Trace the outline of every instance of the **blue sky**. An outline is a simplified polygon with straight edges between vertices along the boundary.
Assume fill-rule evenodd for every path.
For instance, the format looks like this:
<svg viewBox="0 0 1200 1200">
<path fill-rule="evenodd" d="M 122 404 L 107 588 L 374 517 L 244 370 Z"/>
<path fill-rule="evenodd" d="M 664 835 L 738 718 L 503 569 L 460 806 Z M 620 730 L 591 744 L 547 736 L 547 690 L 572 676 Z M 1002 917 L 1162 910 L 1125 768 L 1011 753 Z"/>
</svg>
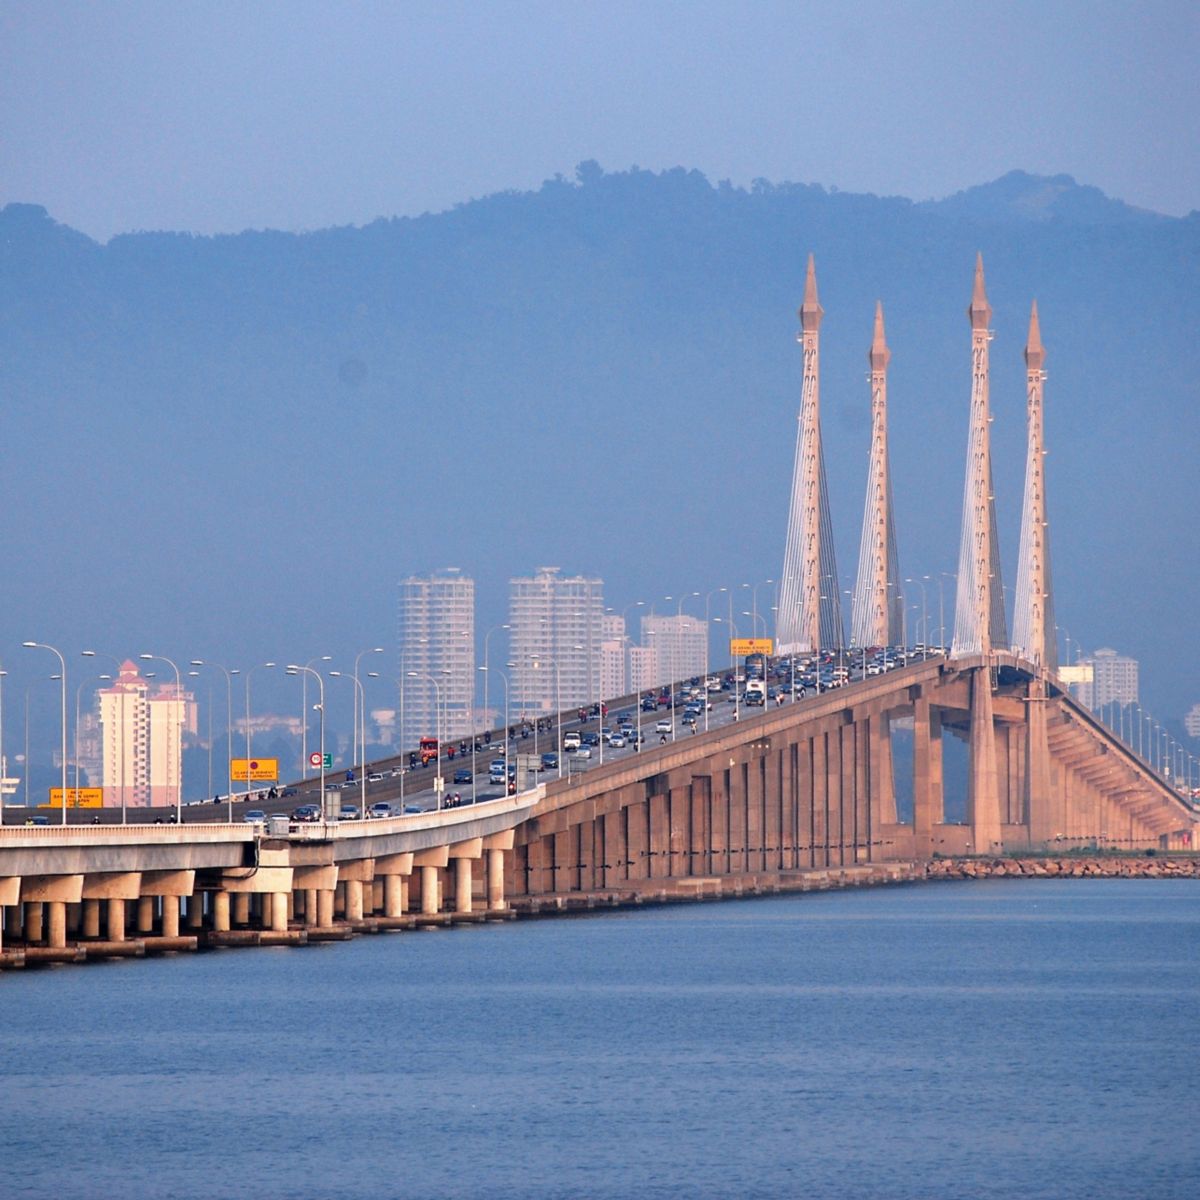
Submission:
<svg viewBox="0 0 1200 1200">
<path fill-rule="evenodd" d="M 945 195 L 1019 167 L 1037 173 L 1069 173 L 1129 202 L 1179 216 L 1199 206 L 1200 6 L 1185 2 L 1010 2 L 982 6 L 937 0 L 920 3 L 225 3 L 0 2 L 0 201 L 41 202 L 59 219 L 101 239 L 123 230 L 163 228 L 209 232 L 258 227 L 306 229 L 440 209 L 493 190 L 530 187 L 591 157 L 608 168 L 689 166 L 743 184 L 758 176 L 921 198 Z"/>
</svg>

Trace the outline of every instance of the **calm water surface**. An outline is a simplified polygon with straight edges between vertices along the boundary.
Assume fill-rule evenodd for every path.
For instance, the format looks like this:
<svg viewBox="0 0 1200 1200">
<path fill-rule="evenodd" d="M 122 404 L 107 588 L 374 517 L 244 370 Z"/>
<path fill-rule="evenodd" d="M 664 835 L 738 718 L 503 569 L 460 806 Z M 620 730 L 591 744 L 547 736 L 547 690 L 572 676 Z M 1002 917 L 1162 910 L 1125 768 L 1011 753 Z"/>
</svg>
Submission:
<svg viewBox="0 0 1200 1200">
<path fill-rule="evenodd" d="M 384 936 L 301 950 L 247 950 L 1 975 L 2 1195 L 49 1197 L 547 1197 L 1197 1197 L 1200 1193 L 1197 1062 L 1200 988 L 1200 881 L 1074 881 L 962 883 L 677 907 L 439 932 Z"/>
</svg>

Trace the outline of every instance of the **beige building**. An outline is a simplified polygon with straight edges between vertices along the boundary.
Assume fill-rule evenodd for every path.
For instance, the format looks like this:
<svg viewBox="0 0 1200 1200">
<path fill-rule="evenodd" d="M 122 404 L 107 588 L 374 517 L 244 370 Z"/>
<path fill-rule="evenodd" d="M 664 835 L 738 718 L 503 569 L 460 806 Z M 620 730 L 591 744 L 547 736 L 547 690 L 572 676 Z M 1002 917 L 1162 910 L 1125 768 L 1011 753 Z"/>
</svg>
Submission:
<svg viewBox="0 0 1200 1200">
<path fill-rule="evenodd" d="M 706 666 L 706 645 L 708 626 L 704 620 L 686 615 L 646 615 L 641 620 L 642 645 L 657 652 L 654 664 L 658 676 L 650 683 L 643 683 L 638 686 L 646 687 L 689 679 L 703 674 Z"/>
<path fill-rule="evenodd" d="M 534 716 L 553 711 L 558 703 L 567 708 L 601 700 L 601 651 L 604 611 L 601 579 L 581 576 L 563 577 L 558 567 L 541 567 L 533 577 L 520 577 L 510 580 L 510 653 L 512 690 L 510 706 L 512 716 Z"/>
<path fill-rule="evenodd" d="M 182 779 L 183 730 L 196 730 L 196 708 L 193 696 L 172 683 L 153 686 L 151 681 L 142 677 L 136 664 L 126 659 L 114 684 L 98 692 L 101 730 L 101 779 L 106 807 L 172 806 L 179 800 Z"/>
<path fill-rule="evenodd" d="M 1080 660 L 1082 664 L 1092 668 L 1092 679 L 1083 681 L 1075 685 L 1076 699 L 1090 710 L 1095 711 L 1111 703 L 1124 705 L 1138 702 L 1139 694 L 1138 660 L 1121 655 L 1111 648 L 1100 648 L 1092 655 Z"/>
<path fill-rule="evenodd" d="M 402 751 L 414 749 L 423 735 L 457 739 L 471 732 L 475 689 L 475 582 L 456 568 L 446 568 L 424 576 L 410 576 L 401 582 L 399 623 L 400 677 L 403 682 L 400 733 Z"/>
</svg>

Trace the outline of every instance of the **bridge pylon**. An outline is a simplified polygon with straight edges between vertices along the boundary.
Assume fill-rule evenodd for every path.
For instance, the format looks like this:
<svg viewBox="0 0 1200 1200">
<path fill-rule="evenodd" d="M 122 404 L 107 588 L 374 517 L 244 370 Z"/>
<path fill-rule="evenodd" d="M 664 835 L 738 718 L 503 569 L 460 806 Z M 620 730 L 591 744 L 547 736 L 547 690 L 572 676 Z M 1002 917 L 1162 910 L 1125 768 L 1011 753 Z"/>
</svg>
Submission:
<svg viewBox="0 0 1200 1200">
<path fill-rule="evenodd" d="M 887 370 L 890 354 L 885 337 L 882 304 L 877 301 L 873 341 L 868 355 L 872 401 L 872 433 L 857 579 L 852 608 L 851 645 L 858 647 L 898 645 L 903 637 L 904 601 L 901 588 L 894 518 L 888 439 L 887 402 Z"/>
<path fill-rule="evenodd" d="M 807 652 L 825 648 L 840 649 L 844 642 L 840 597 L 821 437 L 819 401 L 819 330 L 824 311 L 818 302 L 814 260 L 809 254 L 804 295 L 799 311 L 803 357 L 802 396 L 783 571 L 781 578 L 777 627 L 780 653 Z"/>
</svg>

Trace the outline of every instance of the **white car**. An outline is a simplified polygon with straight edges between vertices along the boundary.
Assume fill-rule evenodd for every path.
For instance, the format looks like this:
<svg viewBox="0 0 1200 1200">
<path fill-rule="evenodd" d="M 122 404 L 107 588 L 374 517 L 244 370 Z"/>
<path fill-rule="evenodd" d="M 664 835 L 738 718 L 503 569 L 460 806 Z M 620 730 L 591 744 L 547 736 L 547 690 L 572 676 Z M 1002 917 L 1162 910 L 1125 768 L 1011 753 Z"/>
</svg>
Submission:
<svg viewBox="0 0 1200 1200">
<path fill-rule="evenodd" d="M 656 722 L 655 731 L 658 733 L 669 733 L 673 731 L 673 722 L 669 719 L 661 719 Z"/>
<path fill-rule="evenodd" d="M 370 783 L 382 782 L 384 779 L 384 775 L 379 772 L 370 773 L 367 778 Z"/>
<path fill-rule="evenodd" d="M 611 748 L 622 748 L 627 745 L 627 741 L 625 735 L 619 732 L 613 734 L 608 741 Z"/>
<path fill-rule="evenodd" d="M 591 746 L 581 745 L 572 752 L 572 757 L 576 759 L 591 759 L 592 755 Z"/>
</svg>

